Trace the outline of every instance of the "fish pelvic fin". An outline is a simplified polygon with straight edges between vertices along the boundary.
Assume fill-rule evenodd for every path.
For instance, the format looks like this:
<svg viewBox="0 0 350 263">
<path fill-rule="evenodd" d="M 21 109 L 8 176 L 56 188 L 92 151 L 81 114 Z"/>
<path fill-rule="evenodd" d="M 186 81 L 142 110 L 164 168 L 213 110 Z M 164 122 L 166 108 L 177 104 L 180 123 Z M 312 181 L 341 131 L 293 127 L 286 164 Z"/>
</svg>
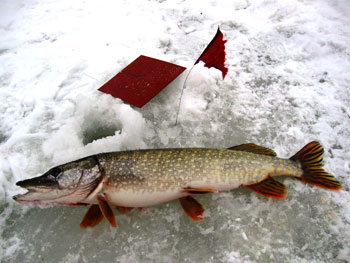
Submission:
<svg viewBox="0 0 350 263">
<path fill-rule="evenodd" d="M 181 205 L 184 211 L 192 220 L 197 221 L 203 220 L 203 214 L 205 210 L 204 209 L 200 203 L 197 200 L 190 196 L 186 196 L 179 199 Z"/>
<path fill-rule="evenodd" d="M 298 179 L 306 183 L 312 184 L 317 186 L 331 190 L 341 190 L 342 188 L 341 184 L 337 180 L 334 176 L 326 172 L 322 167 L 322 165 L 324 150 L 320 143 L 316 141 L 312 141 L 305 146 L 298 152 L 293 156 L 289 159 L 300 162 L 302 167 L 303 173 L 300 177 L 295 177 Z"/>
<path fill-rule="evenodd" d="M 272 177 L 268 176 L 266 179 L 256 184 L 248 185 L 247 187 L 255 192 L 270 198 L 281 199 L 285 198 L 287 194 L 287 187 L 283 184 L 273 179 Z"/>
</svg>

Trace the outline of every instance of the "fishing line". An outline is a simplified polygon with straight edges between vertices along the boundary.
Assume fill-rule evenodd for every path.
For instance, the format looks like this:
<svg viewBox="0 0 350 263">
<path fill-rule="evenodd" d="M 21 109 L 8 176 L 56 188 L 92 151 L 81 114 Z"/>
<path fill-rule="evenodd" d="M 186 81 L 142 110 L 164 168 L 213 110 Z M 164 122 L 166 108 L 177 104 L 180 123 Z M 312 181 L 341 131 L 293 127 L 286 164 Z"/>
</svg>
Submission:
<svg viewBox="0 0 350 263">
<path fill-rule="evenodd" d="M 179 113 L 180 112 L 180 108 L 182 100 L 183 93 L 186 86 L 186 83 L 189 76 L 192 70 L 196 64 L 193 64 L 193 65 L 189 71 L 189 72 L 186 77 L 184 81 L 184 82 L 181 93 L 180 98 L 180 99 L 177 112 L 176 117 L 175 127 L 177 125 Z"/>
</svg>

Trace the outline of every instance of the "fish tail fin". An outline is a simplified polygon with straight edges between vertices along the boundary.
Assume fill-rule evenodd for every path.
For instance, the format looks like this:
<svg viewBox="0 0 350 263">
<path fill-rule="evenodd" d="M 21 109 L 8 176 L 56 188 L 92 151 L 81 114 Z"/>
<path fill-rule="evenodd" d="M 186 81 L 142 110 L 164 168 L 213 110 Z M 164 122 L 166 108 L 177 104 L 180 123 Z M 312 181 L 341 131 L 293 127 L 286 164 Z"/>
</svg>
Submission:
<svg viewBox="0 0 350 263">
<path fill-rule="evenodd" d="M 335 177 L 325 171 L 322 167 L 322 163 L 324 151 L 323 147 L 317 142 L 313 141 L 305 146 L 298 152 L 293 156 L 289 159 L 300 162 L 303 170 L 303 174 L 297 178 L 306 183 L 312 184 L 317 186 L 331 190 L 341 190 L 342 188 L 341 184 L 337 180 Z"/>
</svg>

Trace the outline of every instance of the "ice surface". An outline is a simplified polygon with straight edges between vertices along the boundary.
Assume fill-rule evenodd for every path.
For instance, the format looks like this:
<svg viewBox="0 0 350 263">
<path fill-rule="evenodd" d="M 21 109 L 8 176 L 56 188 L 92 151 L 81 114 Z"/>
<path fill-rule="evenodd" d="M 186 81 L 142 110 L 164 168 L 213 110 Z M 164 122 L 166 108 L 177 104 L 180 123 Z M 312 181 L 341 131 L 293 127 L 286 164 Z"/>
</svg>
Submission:
<svg viewBox="0 0 350 263">
<path fill-rule="evenodd" d="M 67 1 L 2 0 L 0 6 L 0 262 L 309 262 L 347 262 L 350 257 L 350 153 L 349 85 L 350 51 L 350 3 L 344 0 L 306 1 L 250 1 L 246 0 L 204 1 L 155 0 L 151 1 Z M 252 142 L 272 148 L 282 157 L 290 157 L 310 140 L 319 140 L 326 149 L 325 168 L 339 179 L 344 187 L 343 191 L 333 192 L 303 184 L 297 180 L 284 179 L 289 191 L 286 200 L 270 200 L 245 189 L 197 198 L 206 209 L 204 222 L 194 222 L 187 218 L 177 201 L 117 216 L 119 227 L 113 230 L 105 221 L 94 229 L 82 230 L 78 226 L 86 211 L 84 207 L 53 207 L 45 209 L 26 207 L 13 201 L 12 196 L 24 191 L 15 186 L 15 181 L 36 176 L 55 165 L 99 152 L 130 149 L 176 147 L 227 147 L 246 142 Z M 192 71 L 185 88 L 178 126 L 174 126 L 177 105 L 185 75 L 179 77 L 141 110 L 133 107 L 96 90 L 107 80 L 141 54 L 151 56 L 190 68 L 214 35 L 218 25 L 228 41 L 226 45 L 228 74 L 223 82 L 219 71 L 198 65 Z"/>
</svg>

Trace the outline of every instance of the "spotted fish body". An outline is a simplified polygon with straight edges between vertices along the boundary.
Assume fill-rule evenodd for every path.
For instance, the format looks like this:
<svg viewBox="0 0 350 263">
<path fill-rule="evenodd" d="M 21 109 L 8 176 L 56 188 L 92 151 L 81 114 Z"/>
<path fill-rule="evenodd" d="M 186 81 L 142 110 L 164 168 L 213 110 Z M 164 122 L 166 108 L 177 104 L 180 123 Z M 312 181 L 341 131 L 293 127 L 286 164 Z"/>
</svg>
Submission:
<svg viewBox="0 0 350 263">
<path fill-rule="evenodd" d="M 121 213 L 127 211 L 134 207 L 145 207 L 177 199 L 188 216 L 195 220 L 203 219 L 204 208 L 193 197 L 193 195 L 225 191 L 241 187 L 247 187 L 254 191 L 267 197 L 284 198 L 287 191 L 286 186 L 272 178 L 279 176 L 290 176 L 321 187 L 333 190 L 340 190 L 341 186 L 337 180 L 321 168 L 321 164 L 324 150 L 318 142 L 311 142 L 289 159 L 283 159 L 276 157 L 275 151 L 252 144 L 246 144 L 233 147 L 229 149 L 203 149 L 199 148 L 144 150 L 104 153 L 91 156 L 52 168 L 42 176 L 17 182 L 18 185 L 29 190 L 26 194 L 14 196 L 15 200 L 22 203 L 49 204 L 92 205 L 86 214 L 81 224 L 83 228 L 96 226 L 105 217 L 113 227 L 117 225 L 111 206 L 115 206 Z"/>
<path fill-rule="evenodd" d="M 293 161 L 270 156 L 241 151 L 212 149 L 165 149 L 161 150 L 144 150 L 101 154 L 97 157 L 106 174 L 103 184 L 99 190 L 110 204 L 128 207 L 144 207 L 180 198 L 189 194 L 183 189 L 209 189 L 213 191 L 224 191 L 258 183 L 270 176 L 278 176 L 282 175 L 300 177 L 302 173 L 301 165 Z"/>
</svg>

